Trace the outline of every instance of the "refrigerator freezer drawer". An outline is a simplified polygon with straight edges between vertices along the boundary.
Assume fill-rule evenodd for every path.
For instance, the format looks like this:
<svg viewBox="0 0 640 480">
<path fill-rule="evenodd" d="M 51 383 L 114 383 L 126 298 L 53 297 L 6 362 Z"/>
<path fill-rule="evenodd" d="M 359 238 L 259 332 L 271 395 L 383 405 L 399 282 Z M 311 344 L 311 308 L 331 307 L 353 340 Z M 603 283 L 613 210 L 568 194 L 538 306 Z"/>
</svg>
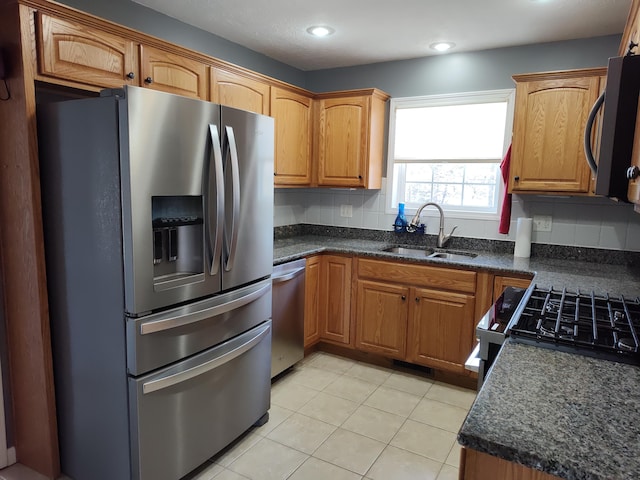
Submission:
<svg viewBox="0 0 640 480">
<path fill-rule="evenodd" d="M 211 457 L 248 429 L 268 411 L 270 404 L 271 321 L 267 321 L 259 326 L 218 346 L 159 372 L 136 379 L 129 379 L 133 480 L 174 480 L 182 477 Z"/>
<path fill-rule="evenodd" d="M 235 291 L 185 306 L 140 318 L 127 318 L 127 363 L 128 373 L 135 376 L 141 375 L 216 345 L 252 328 L 271 317 L 271 280 L 267 279 Z"/>
</svg>

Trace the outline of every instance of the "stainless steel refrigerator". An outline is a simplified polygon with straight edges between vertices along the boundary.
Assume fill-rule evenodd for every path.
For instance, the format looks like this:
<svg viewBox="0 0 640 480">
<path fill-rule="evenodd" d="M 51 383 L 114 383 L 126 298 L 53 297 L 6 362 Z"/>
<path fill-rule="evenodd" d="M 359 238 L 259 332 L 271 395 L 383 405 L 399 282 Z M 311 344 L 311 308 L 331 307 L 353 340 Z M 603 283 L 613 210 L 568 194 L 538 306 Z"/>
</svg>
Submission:
<svg viewBox="0 0 640 480">
<path fill-rule="evenodd" d="M 62 471 L 75 480 L 177 480 L 210 458 L 255 423 L 266 419 L 270 401 L 271 331 L 271 284 L 273 240 L 273 175 L 274 127 L 272 118 L 193 99 L 129 86 L 122 89 L 105 91 L 97 98 L 40 104 L 37 111 L 47 274 Z"/>
</svg>

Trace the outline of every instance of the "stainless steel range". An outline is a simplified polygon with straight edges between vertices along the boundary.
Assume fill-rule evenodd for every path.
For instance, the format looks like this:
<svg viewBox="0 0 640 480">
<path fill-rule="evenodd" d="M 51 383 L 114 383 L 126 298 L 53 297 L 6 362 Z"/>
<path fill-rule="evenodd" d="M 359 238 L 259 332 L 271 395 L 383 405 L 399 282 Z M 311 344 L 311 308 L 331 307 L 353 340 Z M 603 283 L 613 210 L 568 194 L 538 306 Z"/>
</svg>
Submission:
<svg viewBox="0 0 640 480">
<path fill-rule="evenodd" d="M 542 289 L 536 286 L 529 291 L 528 297 L 514 315 L 507 332 L 515 341 L 563 351 L 577 353 L 620 362 L 640 365 L 640 347 L 638 335 L 640 334 L 640 298 L 627 299 L 623 296 L 600 296 L 579 291 L 571 292 L 566 290 Z"/>
</svg>

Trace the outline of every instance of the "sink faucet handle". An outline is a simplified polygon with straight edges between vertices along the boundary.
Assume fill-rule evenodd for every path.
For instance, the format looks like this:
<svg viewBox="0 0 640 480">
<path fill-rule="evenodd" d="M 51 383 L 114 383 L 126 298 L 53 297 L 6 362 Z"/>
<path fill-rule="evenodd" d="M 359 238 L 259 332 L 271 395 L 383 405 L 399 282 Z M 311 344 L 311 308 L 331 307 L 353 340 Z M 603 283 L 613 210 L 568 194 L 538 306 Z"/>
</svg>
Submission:
<svg viewBox="0 0 640 480">
<path fill-rule="evenodd" d="M 457 224 L 456 226 L 454 226 L 449 234 L 443 236 L 441 244 L 441 248 L 444 248 L 446 245 L 450 240 L 453 235 L 454 231 L 458 228 Z"/>
</svg>

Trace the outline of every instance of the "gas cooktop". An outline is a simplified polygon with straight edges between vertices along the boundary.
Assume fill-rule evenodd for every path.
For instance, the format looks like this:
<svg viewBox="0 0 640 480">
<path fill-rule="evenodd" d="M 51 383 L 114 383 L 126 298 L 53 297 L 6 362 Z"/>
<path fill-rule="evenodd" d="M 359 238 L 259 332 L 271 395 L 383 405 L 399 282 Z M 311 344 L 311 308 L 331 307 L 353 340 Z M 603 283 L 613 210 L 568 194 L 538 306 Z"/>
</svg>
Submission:
<svg viewBox="0 0 640 480">
<path fill-rule="evenodd" d="M 592 293 L 578 292 L 570 292 L 566 290 L 542 289 L 536 286 L 530 290 L 530 294 L 519 314 L 515 315 L 509 326 L 508 334 L 517 342 L 533 344 L 538 346 L 587 355 L 625 363 L 640 365 L 640 346 L 638 336 L 640 332 L 640 298 L 629 299 L 622 296 L 599 296 Z"/>
</svg>

